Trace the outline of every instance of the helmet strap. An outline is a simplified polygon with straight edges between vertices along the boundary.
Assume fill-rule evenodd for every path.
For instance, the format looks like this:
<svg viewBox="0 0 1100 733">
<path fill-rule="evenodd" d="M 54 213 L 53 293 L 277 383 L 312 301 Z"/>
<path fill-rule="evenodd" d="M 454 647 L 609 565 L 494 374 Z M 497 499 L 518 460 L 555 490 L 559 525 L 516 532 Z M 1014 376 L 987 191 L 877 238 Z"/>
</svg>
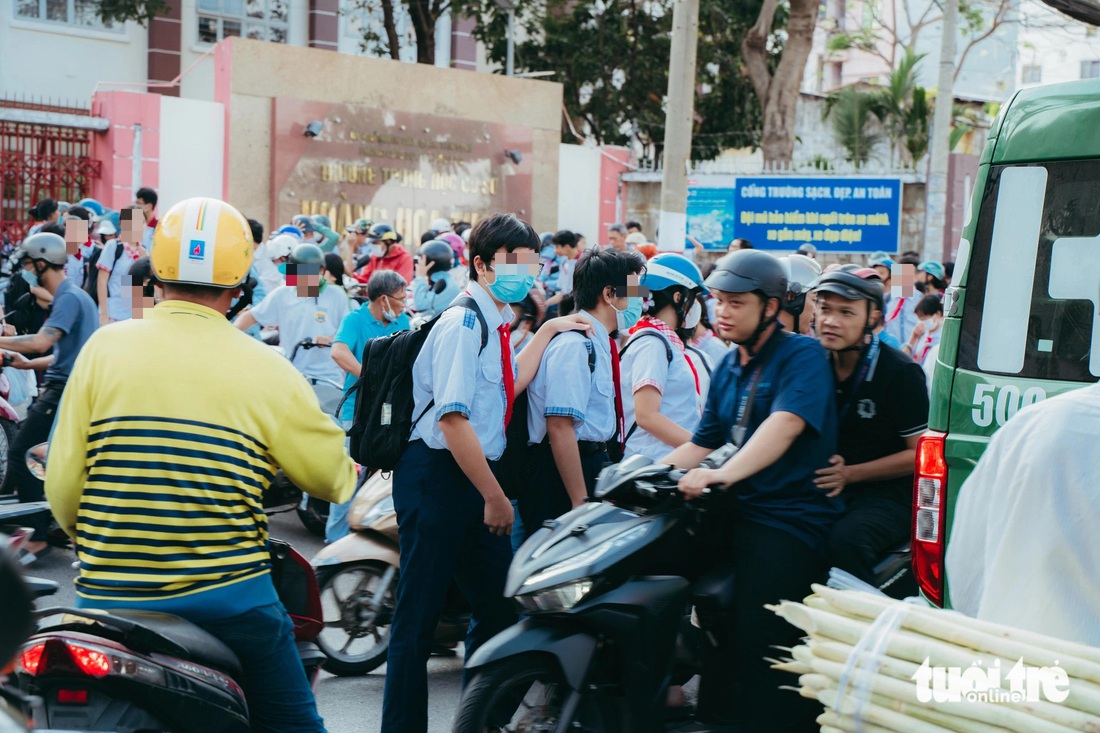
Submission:
<svg viewBox="0 0 1100 733">
<path fill-rule="evenodd" d="M 758 351 L 754 348 L 765 331 L 773 324 L 777 322 L 777 316 L 767 317 L 767 301 L 771 299 L 766 297 L 761 310 L 760 320 L 756 329 L 749 339 L 739 345 L 743 347 L 748 351 L 750 358 L 756 356 Z"/>
</svg>

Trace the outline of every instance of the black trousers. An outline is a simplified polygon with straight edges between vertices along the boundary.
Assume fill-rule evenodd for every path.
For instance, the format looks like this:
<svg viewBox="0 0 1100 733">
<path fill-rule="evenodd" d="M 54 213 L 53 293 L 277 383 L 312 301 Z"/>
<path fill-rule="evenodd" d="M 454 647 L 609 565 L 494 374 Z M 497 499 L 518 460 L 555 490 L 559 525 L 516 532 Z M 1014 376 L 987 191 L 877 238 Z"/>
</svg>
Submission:
<svg viewBox="0 0 1100 733">
<path fill-rule="evenodd" d="M 833 526 L 828 543 L 828 559 L 830 564 L 851 573 L 862 580 L 873 584 L 873 568 L 890 552 L 907 540 L 911 531 L 911 509 L 907 504 L 890 497 L 870 494 L 861 496 L 850 504 L 844 516 Z"/>
<path fill-rule="evenodd" d="M 518 510 L 528 537 L 538 531 L 545 521 L 554 519 L 570 511 L 572 506 L 555 461 L 548 438 L 540 444 L 531 447 L 532 461 L 531 479 L 518 496 Z M 588 496 L 592 497 L 599 474 L 609 463 L 607 451 L 591 443 L 580 443 L 580 457 Z"/>
<path fill-rule="evenodd" d="M 34 446 L 47 441 L 52 428 L 65 383 L 49 382 L 29 408 L 26 419 L 21 422 L 17 433 L 9 448 L 8 461 L 8 478 L 22 503 L 41 501 L 45 498 L 43 482 L 36 478 L 26 466 L 25 453 Z M 50 521 L 48 516 L 41 514 L 21 521 L 34 529 L 33 541 L 46 541 Z"/>
</svg>

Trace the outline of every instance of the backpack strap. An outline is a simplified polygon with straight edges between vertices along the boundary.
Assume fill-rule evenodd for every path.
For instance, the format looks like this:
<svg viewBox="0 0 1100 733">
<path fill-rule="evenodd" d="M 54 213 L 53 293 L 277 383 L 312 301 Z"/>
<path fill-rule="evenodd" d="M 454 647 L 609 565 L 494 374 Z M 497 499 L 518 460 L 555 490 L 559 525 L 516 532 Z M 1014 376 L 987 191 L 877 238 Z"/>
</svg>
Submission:
<svg viewBox="0 0 1100 733">
<path fill-rule="evenodd" d="M 700 357 L 700 361 L 709 378 L 712 374 L 712 369 L 710 365 L 708 356 L 698 348 L 685 343 L 685 349 L 690 351 Z"/>
<path fill-rule="evenodd" d="M 655 329 L 649 328 L 645 328 L 635 333 L 635 337 L 628 341 L 620 351 L 620 358 L 624 355 L 631 345 L 642 338 L 649 336 L 659 338 L 665 347 L 667 362 L 671 365 L 673 358 L 672 347 L 666 339 Z"/>
<path fill-rule="evenodd" d="M 439 313 L 433 320 L 440 318 L 445 311 L 455 307 L 462 307 L 472 311 L 475 315 L 481 327 L 482 334 L 481 345 L 478 353 L 479 357 L 486 347 L 488 342 L 489 330 L 483 314 L 475 299 L 469 295 L 461 295 Z M 434 396 L 421 413 L 415 419 L 412 424 L 411 430 L 415 430 L 420 421 L 432 408 L 435 404 Z"/>
</svg>

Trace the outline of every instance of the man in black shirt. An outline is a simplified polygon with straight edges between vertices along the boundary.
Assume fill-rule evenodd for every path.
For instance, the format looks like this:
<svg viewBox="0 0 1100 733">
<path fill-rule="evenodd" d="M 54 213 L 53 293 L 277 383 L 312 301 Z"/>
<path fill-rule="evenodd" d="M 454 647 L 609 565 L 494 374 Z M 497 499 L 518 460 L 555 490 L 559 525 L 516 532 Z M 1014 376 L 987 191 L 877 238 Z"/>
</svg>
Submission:
<svg viewBox="0 0 1100 733">
<path fill-rule="evenodd" d="M 818 339 L 831 356 L 836 382 L 838 424 L 838 454 L 830 458 L 830 466 L 817 471 L 816 485 L 831 496 L 843 494 L 847 513 L 833 526 L 828 545 L 830 563 L 871 583 L 874 565 L 909 536 L 916 441 L 927 428 L 929 404 L 923 368 L 902 352 L 881 342 L 874 331 L 882 315 L 883 286 L 875 279 L 865 279 L 858 273 L 836 271 L 822 276 L 816 287 L 815 317 Z"/>
</svg>

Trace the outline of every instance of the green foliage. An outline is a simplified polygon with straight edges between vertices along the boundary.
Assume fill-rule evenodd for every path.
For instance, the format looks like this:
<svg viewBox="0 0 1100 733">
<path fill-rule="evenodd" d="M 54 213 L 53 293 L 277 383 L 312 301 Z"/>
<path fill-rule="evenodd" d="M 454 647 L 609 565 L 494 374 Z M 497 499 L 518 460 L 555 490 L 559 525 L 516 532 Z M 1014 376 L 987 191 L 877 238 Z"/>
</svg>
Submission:
<svg viewBox="0 0 1100 733">
<path fill-rule="evenodd" d="M 100 19 L 105 22 L 123 23 L 127 21 L 134 21 L 146 26 L 153 17 L 167 9 L 167 0 L 101 0 L 97 13 Z"/>
<path fill-rule="evenodd" d="M 602 144 L 624 145 L 636 140 L 647 147 L 647 155 L 658 157 L 663 143 L 665 119 L 664 98 L 667 91 L 673 0 L 638 2 L 631 0 L 548 0 L 538 3 L 518 3 L 516 25 L 522 26 L 526 39 L 515 50 L 516 72 L 554 71 L 551 79 L 564 84 L 564 104 L 579 134 Z M 735 0 L 701 0 L 692 158 L 711 159 L 724 149 L 754 146 L 758 142 L 762 121 L 761 109 L 744 71 L 740 55 L 740 41 L 755 20 L 756 9 Z M 503 66 L 506 53 L 506 17 L 491 0 L 482 0 L 467 10 L 480 20 L 476 36 L 487 46 L 489 58 Z M 578 142 L 567 124 L 563 126 L 563 141 Z"/>
<path fill-rule="evenodd" d="M 927 150 L 929 143 L 929 124 L 931 113 L 926 90 L 916 84 L 916 68 L 926 54 L 918 54 L 906 48 L 897 66 L 888 79 L 886 85 L 872 92 L 872 107 L 875 115 L 881 122 L 890 142 L 892 152 L 901 146 L 908 155 L 910 164 L 918 161 Z"/>
<path fill-rule="evenodd" d="M 872 120 L 875 115 L 877 93 L 852 87 L 845 87 L 827 96 L 823 118 L 830 120 L 837 139 L 847 152 L 847 160 L 860 167 L 867 163 L 872 157 L 874 148 L 882 141 L 882 135 L 871 127 Z"/>
</svg>

